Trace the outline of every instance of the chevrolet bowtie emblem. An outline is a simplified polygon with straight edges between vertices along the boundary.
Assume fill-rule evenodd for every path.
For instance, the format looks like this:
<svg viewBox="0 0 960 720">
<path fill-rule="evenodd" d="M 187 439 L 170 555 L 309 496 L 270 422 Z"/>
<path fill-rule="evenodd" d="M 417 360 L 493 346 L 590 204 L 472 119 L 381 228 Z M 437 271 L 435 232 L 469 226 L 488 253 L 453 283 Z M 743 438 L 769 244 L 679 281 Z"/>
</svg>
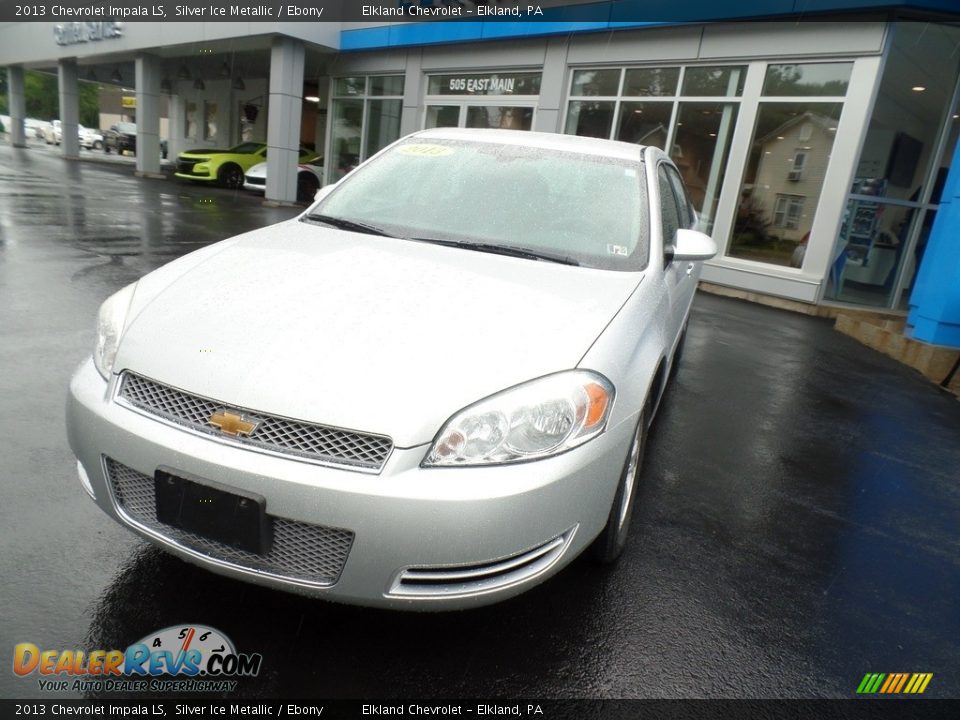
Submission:
<svg viewBox="0 0 960 720">
<path fill-rule="evenodd" d="M 210 417 L 208 423 L 219 429 L 222 433 L 233 436 L 248 436 L 255 430 L 259 423 L 258 421 L 252 421 L 244 420 L 242 416 L 223 410 L 219 410 Z"/>
</svg>

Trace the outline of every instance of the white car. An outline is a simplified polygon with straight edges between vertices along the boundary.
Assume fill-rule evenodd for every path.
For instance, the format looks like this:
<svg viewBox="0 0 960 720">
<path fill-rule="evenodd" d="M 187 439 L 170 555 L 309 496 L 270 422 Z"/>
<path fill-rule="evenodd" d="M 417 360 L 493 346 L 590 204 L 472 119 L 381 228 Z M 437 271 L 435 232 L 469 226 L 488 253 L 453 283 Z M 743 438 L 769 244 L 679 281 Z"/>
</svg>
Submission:
<svg viewBox="0 0 960 720">
<path fill-rule="evenodd" d="M 47 126 L 43 128 L 43 137 L 47 145 L 53 144 L 60 145 L 62 138 L 62 129 L 60 120 L 52 120 Z"/>
<path fill-rule="evenodd" d="M 702 261 L 717 253 L 712 239 L 692 229 L 697 219 L 672 160 L 657 148 L 575 136 L 504 130 L 434 129 L 399 140 L 320 193 L 316 202 L 299 217 L 206 247 L 158 269 L 110 297 L 100 309 L 96 346 L 71 379 L 66 425 L 82 485 L 107 516 L 181 558 L 238 579 L 343 602 L 407 609 L 450 609 L 488 604 L 522 592 L 558 571 L 587 549 L 601 562 L 615 561 L 626 543 L 647 431 L 679 355 Z"/>
<path fill-rule="evenodd" d="M 78 130 L 79 139 L 81 147 L 93 150 L 99 150 L 103 148 L 103 137 L 101 133 L 95 130 L 79 125 Z"/>
<path fill-rule="evenodd" d="M 298 163 L 297 188 L 297 200 L 303 202 L 312 201 L 317 191 L 323 184 L 323 165 L 310 162 Z M 247 190 L 261 193 L 265 193 L 267 172 L 267 162 L 262 162 L 253 166 L 245 173 L 243 187 Z"/>
<path fill-rule="evenodd" d="M 37 139 L 45 140 L 47 131 L 53 127 L 51 122 L 43 121 L 32 118 L 24 118 L 24 126 L 26 138 L 33 137 Z"/>
</svg>

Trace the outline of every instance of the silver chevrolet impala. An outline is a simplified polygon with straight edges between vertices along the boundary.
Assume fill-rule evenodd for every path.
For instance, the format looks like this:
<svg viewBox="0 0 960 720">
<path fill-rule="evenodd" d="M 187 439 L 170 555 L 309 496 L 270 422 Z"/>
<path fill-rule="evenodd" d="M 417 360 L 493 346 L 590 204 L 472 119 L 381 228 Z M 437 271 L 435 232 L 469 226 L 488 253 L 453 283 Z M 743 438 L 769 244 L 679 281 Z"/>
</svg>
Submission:
<svg viewBox="0 0 960 720">
<path fill-rule="evenodd" d="M 587 548 L 601 563 L 615 560 L 625 545 L 647 430 L 680 351 L 701 263 L 716 253 L 714 241 L 693 229 L 697 220 L 676 167 L 660 149 L 604 140 L 516 131 L 437 129 L 400 139 L 330 187 L 300 217 L 206 247 L 156 270 L 107 299 L 99 313 L 96 348 L 71 379 L 67 430 L 83 487 L 108 516 L 175 555 L 230 577 L 348 603 L 429 610 L 479 606 L 515 595 L 550 577 Z"/>
</svg>

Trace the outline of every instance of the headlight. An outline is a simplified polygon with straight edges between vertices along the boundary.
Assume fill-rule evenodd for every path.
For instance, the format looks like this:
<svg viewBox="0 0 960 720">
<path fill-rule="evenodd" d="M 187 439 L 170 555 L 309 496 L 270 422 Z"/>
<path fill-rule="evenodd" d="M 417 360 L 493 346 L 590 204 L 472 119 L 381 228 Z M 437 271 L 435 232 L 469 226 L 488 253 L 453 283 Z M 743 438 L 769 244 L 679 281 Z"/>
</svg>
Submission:
<svg viewBox="0 0 960 720">
<path fill-rule="evenodd" d="M 573 370 L 537 379 L 496 394 L 457 413 L 446 422 L 423 463 L 424 466 L 462 466 L 496 464 L 543 458 L 563 452 L 581 444 L 601 433 L 605 427 L 614 398 L 614 388 L 607 379 L 593 371 Z"/>
<path fill-rule="evenodd" d="M 96 345 L 93 356 L 96 368 L 105 379 L 109 379 L 115 359 L 120 338 L 124 328 L 129 307 L 132 300 L 136 283 L 127 286 L 108 298 L 101 306 L 98 317 Z"/>
</svg>

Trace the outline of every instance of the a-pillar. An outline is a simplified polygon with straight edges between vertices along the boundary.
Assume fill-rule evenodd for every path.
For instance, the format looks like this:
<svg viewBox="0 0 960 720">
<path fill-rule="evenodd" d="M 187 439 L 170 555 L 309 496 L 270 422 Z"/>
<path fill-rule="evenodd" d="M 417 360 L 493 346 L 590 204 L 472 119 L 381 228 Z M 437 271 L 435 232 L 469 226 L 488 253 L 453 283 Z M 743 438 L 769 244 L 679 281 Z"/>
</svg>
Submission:
<svg viewBox="0 0 960 720">
<path fill-rule="evenodd" d="M 158 57 L 146 54 L 136 56 L 135 67 L 137 134 L 136 149 L 136 174 L 142 176 L 163 177 L 160 173 L 160 140 L 159 136 L 160 116 L 161 63 Z"/>
<path fill-rule="evenodd" d="M 297 198 L 297 167 L 299 155 L 305 51 L 302 41 L 277 36 L 272 43 L 271 56 L 267 138 L 268 145 L 267 160 L 267 179 L 265 195 L 267 201 L 282 202 L 294 202 Z"/>
<path fill-rule="evenodd" d="M 24 83 L 24 70 L 22 66 L 16 65 L 7 67 L 9 109 L 11 127 L 7 129 L 10 134 L 11 142 L 14 147 L 27 147 L 24 125 L 26 114 Z"/>
<path fill-rule="evenodd" d="M 61 126 L 61 148 L 64 157 L 74 159 L 79 157 L 80 148 L 78 135 L 79 111 L 78 70 L 76 60 L 71 58 L 60 60 L 58 65 L 59 107 Z"/>
</svg>

